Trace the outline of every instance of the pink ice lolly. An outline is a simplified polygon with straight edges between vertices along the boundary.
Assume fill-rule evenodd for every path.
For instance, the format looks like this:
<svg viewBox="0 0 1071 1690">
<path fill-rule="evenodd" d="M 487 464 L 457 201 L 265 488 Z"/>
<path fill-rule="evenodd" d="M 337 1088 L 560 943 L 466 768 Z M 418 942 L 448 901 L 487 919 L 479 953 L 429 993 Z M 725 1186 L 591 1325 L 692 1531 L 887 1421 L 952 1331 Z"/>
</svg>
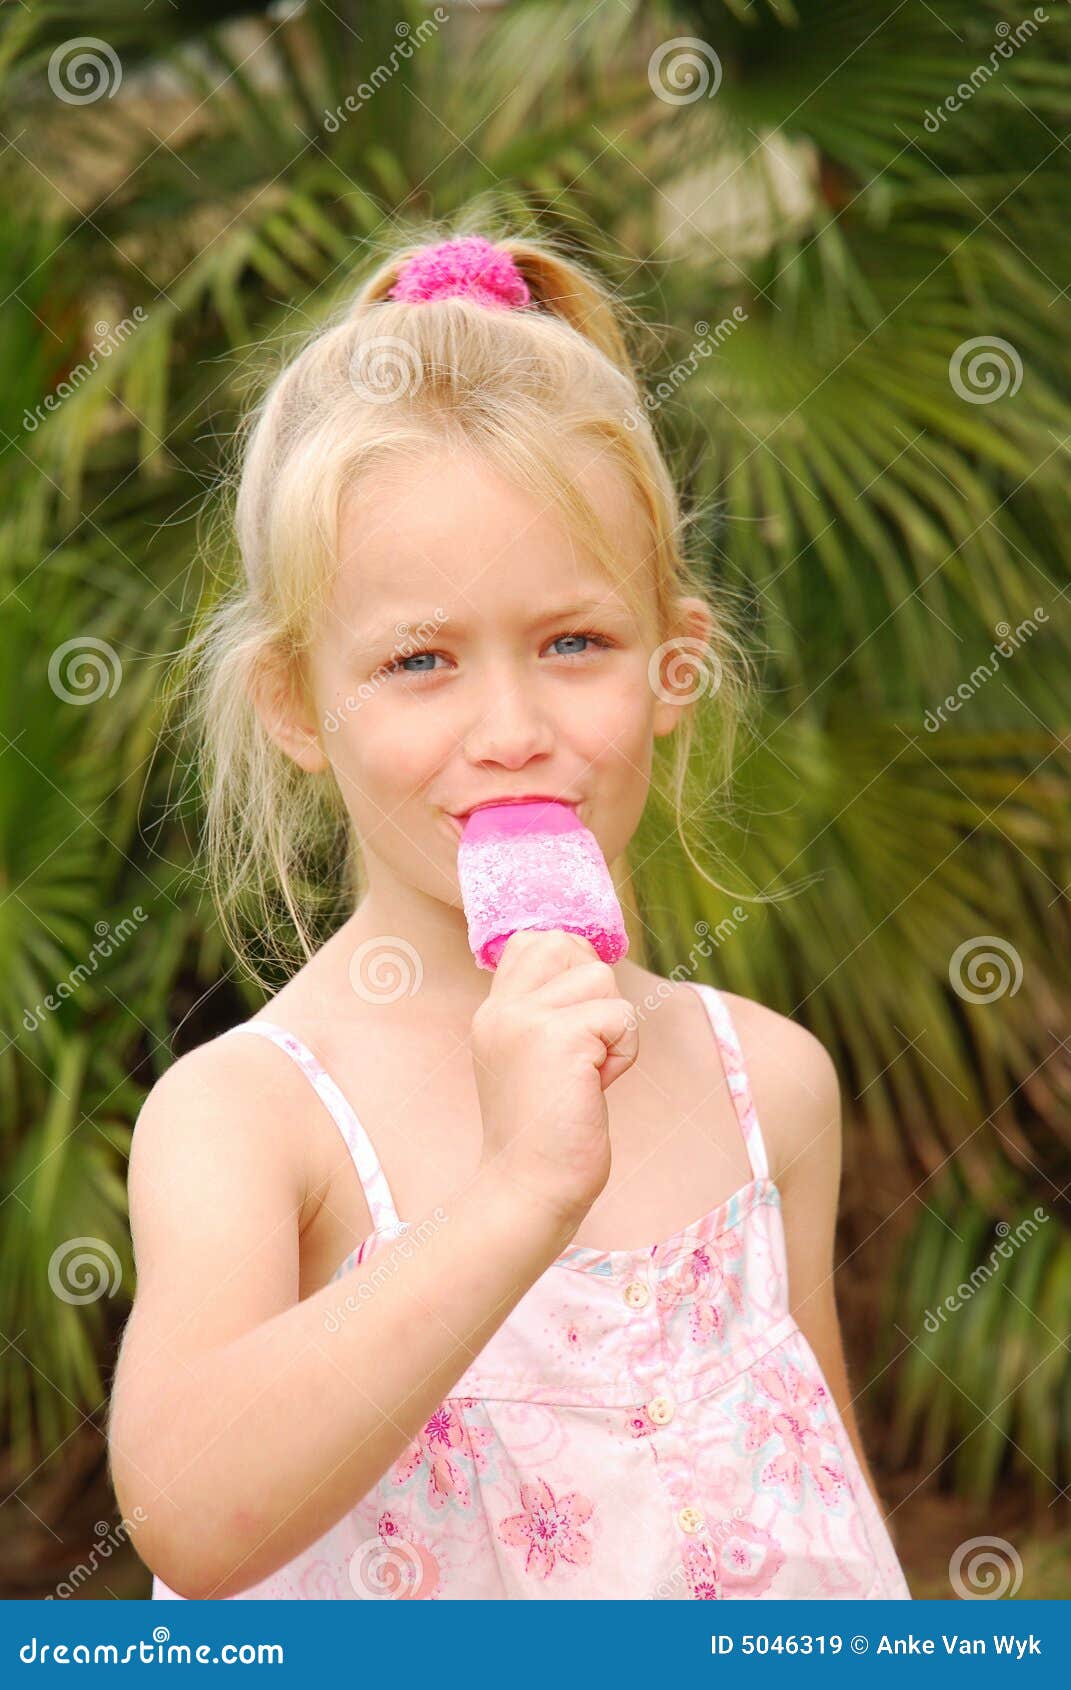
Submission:
<svg viewBox="0 0 1071 1690">
<path fill-rule="evenodd" d="M 612 878 L 597 840 L 568 805 L 550 800 L 488 805 L 469 814 L 458 848 L 458 873 L 470 944 L 478 967 L 495 970 L 507 940 L 515 931 L 560 929 L 586 936 L 603 962 L 613 963 L 626 954 L 629 943 Z"/>
</svg>

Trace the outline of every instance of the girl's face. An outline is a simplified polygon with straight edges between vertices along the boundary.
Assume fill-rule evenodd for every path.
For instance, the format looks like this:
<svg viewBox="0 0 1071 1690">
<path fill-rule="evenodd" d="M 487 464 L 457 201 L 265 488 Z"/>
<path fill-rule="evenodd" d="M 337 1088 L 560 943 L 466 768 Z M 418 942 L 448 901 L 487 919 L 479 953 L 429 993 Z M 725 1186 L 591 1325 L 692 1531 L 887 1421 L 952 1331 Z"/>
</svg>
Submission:
<svg viewBox="0 0 1071 1690">
<path fill-rule="evenodd" d="M 308 708 L 286 733 L 286 748 L 309 770 L 331 766 L 357 832 L 373 897 L 390 879 L 454 905 L 460 905 L 456 863 L 462 813 L 481 803 L 534 794 L 570 802 L 611 863 L 625 849 L 639 821 L 648 790 L 654 736 L 670 733 L 686 700 L 669 702 L 664 679 L 654 691 L 647 664 L 657 645 L 653 589 L 642 528 L 620 475 L 592 455 L 581 461 L 578 480 L 616 539 L 623 567 L 645 591 L 640 623 L 592 557 L 584 555 L 555 511 L 500 477 L 471 452 L 445 452 L 342 505 L 339 567 L 306 666 Z M 709 633 L 709 613 L 700 599 L 681 600 L 690 640 Z"/>
</svg>

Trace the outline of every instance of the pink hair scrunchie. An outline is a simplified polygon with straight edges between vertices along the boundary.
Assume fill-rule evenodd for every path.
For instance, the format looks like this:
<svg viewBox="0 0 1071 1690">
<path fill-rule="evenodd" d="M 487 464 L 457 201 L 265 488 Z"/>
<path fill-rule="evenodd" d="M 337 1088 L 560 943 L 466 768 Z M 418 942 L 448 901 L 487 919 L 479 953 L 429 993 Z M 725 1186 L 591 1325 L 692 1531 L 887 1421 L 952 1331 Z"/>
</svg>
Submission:
<svg viewBox="0 0 1071 1690">
<path fill-rule="evenodd" d="M 526 306 L 531 300 L 531 293 L 512 256 L 480 236 L 474 235 L 425 247 L 413 255 L 403 264 L 387 297 L 400 301 L 421 302 L 455 296 L 472 298 L 487 306 L 510 309 Z"/>
</svg>

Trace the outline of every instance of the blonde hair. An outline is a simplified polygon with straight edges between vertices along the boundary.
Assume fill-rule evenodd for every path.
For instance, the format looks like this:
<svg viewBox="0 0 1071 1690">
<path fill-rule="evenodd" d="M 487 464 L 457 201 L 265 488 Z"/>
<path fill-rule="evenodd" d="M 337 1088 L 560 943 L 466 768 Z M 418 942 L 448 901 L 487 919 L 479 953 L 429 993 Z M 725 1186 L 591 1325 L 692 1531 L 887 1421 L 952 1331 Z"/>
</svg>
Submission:
<svg viewBox="0 0 1071 1690">
<path fill-rule="evenodd" d="M 594 272 L 544 239 L 494 235 L 482 225 L 427 226 L 422 237 L 388 251 L 358 288 L 282 362 L 238 426 L 234 458 L 216 513 L 239 554 L 231 582 L 215 590 L 178 665 L 179 691 L 198 744 L 194 774 L 204 793 L 206 870 L 222 929 L 239 959 L 262 984 L 253 944 L 273 963 L 308 960 L 325 936 L 315 926 L 346 916 L 362 889 L 361 849 L 332 773 L 304 772 L 268 735 L 252 703 L 254 679 L 299 667 L 336 564 L 340 499 L 385 467 L 403 464 L 444 443 L 467 445 L 507 477 L 553 503 L 632 604 L 641 597 L 564 462 L 571 445 L 590 445 L 625 477 L 645 521 L 661 643 L 682 634 L 676 600 L 685 594 L 702 597 L 714 615 L 708 648 L 689 659 L 709 674 L 672 735 L 669 778 L 655 755 L 651 790 L 673 815 L 673 828 L 696 872 L 723 892 L 692 854 L 681 824 L 693 744 L 694 708 L 708 693 L 716 717 L 699 809 L 729 781 L 734 739 L 752 690 L 751 662 L 730 624 L 727 593 L 714 604 L 699 563 L 685 555 L 686 520 L 652 426 L 628 346 L 628 335 L 641 326 Z M 427 243 L 477 232 L 511 255 L 533 295 L 530 307 L 504 310 L 457 297 L 412 303 L 387 298 L 405 260 Z"/>
</svg>

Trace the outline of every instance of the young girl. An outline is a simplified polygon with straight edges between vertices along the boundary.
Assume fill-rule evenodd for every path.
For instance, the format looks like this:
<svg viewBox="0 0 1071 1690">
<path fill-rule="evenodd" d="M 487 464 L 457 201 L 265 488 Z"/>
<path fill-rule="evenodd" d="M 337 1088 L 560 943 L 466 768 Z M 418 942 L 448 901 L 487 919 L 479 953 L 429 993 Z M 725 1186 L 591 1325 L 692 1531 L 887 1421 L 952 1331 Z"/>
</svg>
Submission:
<svg viewBox="0 0 1071 1690">
<path fill-rule="evenodd" d="M 684 758 L 698 692 L 681 653 L 716 667 L 722 734 L 742 675 L 724 621 L 679 550 L 680 516 L 610 297 L 594 276 L 544 243 L 469 235 L 398 251 L 278 375 L 250 421 L 235 515 L 245 578 L 198 635 L 210 853 L 223 915 L 286 905 L 308 960 L 254 1017 L 178 1060 L 150 1092 L 134 1133 L 129 1185 L 139 1284 L 115 1379 L 108 1436 L 113 1484 L 160 1598 L 909 1598 L 864 1458 L 840 1345 L 831 1274 L 841 1149 L 837 1082 L 827 1052 L 804 1028 L 756 1003 L 694 980 L 673 984 L 627 959 L 608 967 L 585 939 L 561 931 L 515 933 L 494 974 L 475 967 L 455 868 L 464 815 L 481 804 L 544 797 L 571 805 L 597 839 L 618 880 L 649 793 L 655 739 L 675 733 Z M 315 950 L 306 923 L 326 837 L 356 890 L 341 925 Z"/>
</svg>

